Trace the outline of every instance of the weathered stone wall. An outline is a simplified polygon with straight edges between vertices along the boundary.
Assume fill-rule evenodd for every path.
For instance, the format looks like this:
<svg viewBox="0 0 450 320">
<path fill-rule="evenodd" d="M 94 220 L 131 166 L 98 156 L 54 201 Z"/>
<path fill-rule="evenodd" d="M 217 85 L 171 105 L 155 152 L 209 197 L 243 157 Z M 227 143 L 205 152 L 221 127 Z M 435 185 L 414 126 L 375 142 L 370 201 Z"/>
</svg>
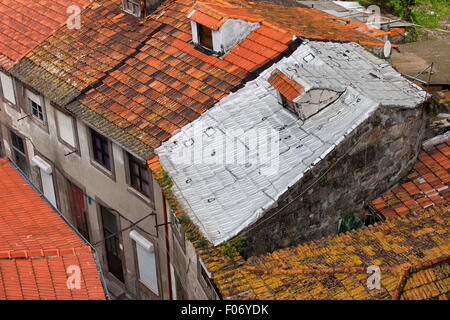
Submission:
<svg viewBox="0 0 450 320">
<path fill-rule="evenodd" d="M 245 255 L 255 255 L 319 238 L 337 233 L 338 220 L 352 210 L 360 215 L 368 203 L 399 181 L 413 166 L 418 155 L 425 130 L 425 114 L 423 106 L 412 109 L 394 107 L 381 107 L 354 131 L 325 159 L 320 162 L 297 183 L 280 197 L 275 207 L 271 208 L 261 219 L 239 234 L 247 243 Z"/>
</svg>

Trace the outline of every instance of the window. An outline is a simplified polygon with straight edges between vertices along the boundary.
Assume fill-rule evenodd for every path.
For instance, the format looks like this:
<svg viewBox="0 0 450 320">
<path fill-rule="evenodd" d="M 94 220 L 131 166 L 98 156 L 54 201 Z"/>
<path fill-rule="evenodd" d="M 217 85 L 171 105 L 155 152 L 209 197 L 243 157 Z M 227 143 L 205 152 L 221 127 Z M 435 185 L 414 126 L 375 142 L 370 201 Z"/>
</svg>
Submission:
<svg viewBox="0 0 450 320">
<path fill-rule="evenodd" d="M 111 171 L 111 159 L 110 154 L 109 141 L 104 137 L 95 131 L 91 129 L 92 147 L 93 157 L 95 161 L 110 171 Z"/>
<path fill-rule="evenodd" d="M 198 31 L 198 35 L 199 43 L 203 46 L 211 50 L 213 50 L 212 30 L 209 28 L 203 25 L 199 24 L 197 24 Z"/>
<path fill-rule="evenodd" d="M 11 131 L 10 133 L 11 139 L 13 158 L 15 163 L 21 170 L 25 175 L 28 175 L 28 167 L 27 156 L 26 156 L 24 140 L 13 132 Z"/>
<path fill-rule="evenodd" d="M 29 90 L 26 90 L 25 93 L 26 97 L 28 100 L 29 111 L 33 118 L 37 120 L 42 123 L 45 123 L 45 118 L 42 95 L 35 94 Z"/>
<path fill-rule="evenodd" d="M 29 103 L 31 112 L 33 115 L 35 117 L 41 121 L 43 122 L 44 121 L 44 117 L 42 107 L 37 103 L 36 102 L 29 99 Z"/>
<path fill-rule="evenodd" d="M 61 140 L 70 146 L 75 148 L 77 146 L 75 126 L 75 122 L 73 117 L 69 115 L 65 114 L 60 111 L 56 109 L 55 109 L 57 124 L 58 134 Z"/>
<path fill-rule="evenodd" d="M 4 99 L 8 101 L 13 104 L 16 104 L 16 102 L 14 90 L 13 81 L 11 77 L 1 72 L 0 73 L 0 80 Z"/>
<path fill-rule="evenodd" d="M 138 0 L 123 0 L 123 7 L 125 11 L 137 17 L 140 17 L 140 1 Z"/>
<path fill-rule="evenodd" d="M 148 197 L 151 197 L 151 181 L 149 172 L 148 167 L 136 158 L 129 154 L 128 155 L 129 169 L 130 181 L 130 185 L 136 190 Z"/>
<path fill-rule="evenodd" d="M 281 100 L 282 104 L 282 106 L 286 108 L 292 112 L 296 113 L 295 104 L 294 102 L 290 102 L 287 98 L 280 93 Z"/>
<path fill-rule="evenodd" d="M 152 290 L 157 295 L 159 291 L 158 288 L 158 282 L 156 264 L 156 259 L 154 245 L 140 234 L 134 230 L 130 232 L 130 238 L 134 240 L 136 245 L 137 260 L 138 264 L 139 276 L 140 281 Z"/>
</svg>

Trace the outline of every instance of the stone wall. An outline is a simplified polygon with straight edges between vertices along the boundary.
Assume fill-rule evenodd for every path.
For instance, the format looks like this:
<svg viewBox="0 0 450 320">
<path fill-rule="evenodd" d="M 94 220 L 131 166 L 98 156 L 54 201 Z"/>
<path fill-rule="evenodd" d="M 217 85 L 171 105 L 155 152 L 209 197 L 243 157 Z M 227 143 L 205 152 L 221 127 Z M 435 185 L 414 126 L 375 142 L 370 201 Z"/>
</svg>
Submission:
<svg viewBox="0 0 450 320">
<path fill-rule="evenodd" d="M 394 107 L 381 107 L 369 118 L 351 133 L 327 157 L 306 173 L 304 177 L 281 196 L 276 205 L 272 208 L 257 222 L 239 234 L 247 243 L 245 255 L 255 255 L 327 236 L 336 234 L 339 219 L 351 211 L 360 216 L 368 203 L 395 184 L 412 169 L 418 155 L 425 130 L 425 112 L 423 106 L 419 106 L 414 109 L 409 109 Z"/>
</svg>

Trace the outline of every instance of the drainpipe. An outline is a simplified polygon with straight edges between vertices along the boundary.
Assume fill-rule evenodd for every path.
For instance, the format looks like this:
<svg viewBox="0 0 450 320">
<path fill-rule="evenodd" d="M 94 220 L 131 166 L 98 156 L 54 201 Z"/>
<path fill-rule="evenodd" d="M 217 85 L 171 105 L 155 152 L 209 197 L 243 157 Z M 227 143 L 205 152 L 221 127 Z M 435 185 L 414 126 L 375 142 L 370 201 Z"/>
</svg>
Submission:
<svg viewBox="0 0 450 320">
<path fill-rule="evenodd" d="M 164 219 L 165 236 L 166 248 L 167 271 L 168 279 L 169 294 L 169 298 L 171 301 L 173 297 L 172 288 L 172 283 L 170 265 L 169 245 L 168 230 L 168 217 L 167 212 L 166 199 L 163 192 L 161 192 L 162 194 L 163 203 Z"/>
</svg>

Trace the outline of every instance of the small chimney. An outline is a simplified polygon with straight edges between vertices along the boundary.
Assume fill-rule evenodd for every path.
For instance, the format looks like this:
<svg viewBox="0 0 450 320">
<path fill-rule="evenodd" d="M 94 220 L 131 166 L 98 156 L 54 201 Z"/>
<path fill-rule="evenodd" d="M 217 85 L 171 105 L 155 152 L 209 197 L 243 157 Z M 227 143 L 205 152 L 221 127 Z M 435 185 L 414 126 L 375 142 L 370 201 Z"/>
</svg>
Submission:
<svg viewBox="0 0 450 320">
<path fill-rule="evenodd" d="M 124 11 L 137 17 L 143 19 L 146 17 L 161 5 L 161 3 L 165 0 L 122 0 L 122 7 Z"/>
<path fill-rule="evenodd" d="M 141 18 L 145 18 L 147 16 L 159 7 L 164 0 L 141 0 Z"/>
</svg>

